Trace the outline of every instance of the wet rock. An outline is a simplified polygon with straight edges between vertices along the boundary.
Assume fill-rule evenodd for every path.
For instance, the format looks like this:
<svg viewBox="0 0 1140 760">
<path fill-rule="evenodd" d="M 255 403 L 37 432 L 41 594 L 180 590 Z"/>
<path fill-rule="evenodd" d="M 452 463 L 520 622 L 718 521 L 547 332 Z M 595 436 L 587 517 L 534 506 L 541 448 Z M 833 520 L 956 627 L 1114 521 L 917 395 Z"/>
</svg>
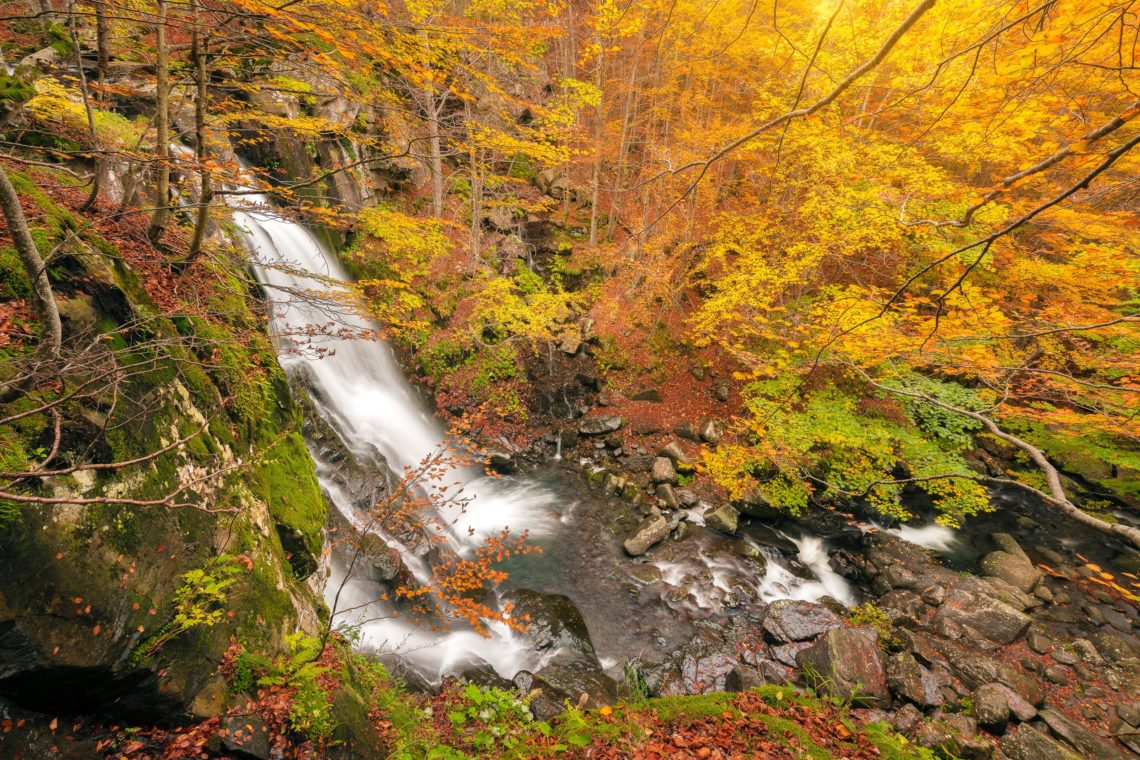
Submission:
<svg viewBox="0 0 1140 760">
<path fill-rule="evenodd" d="M 487 461 L 488 468 L 493 471 L 502 474 L 512 474 L 518 471 L 518 466 L 516 460 L 510 453 L 501 451 L 494 451 L 489 454 Z"/>
<path fill-rule="evenodd" d="M 1083 757 L 1095 760 L 1122 760 L 1124 754 L 1118 750 L 1109 742 L 1063 714 L 1054 708 L 1046 707 L 1040 711 L 1040 716 L 1049 727 L 1051 731 L 1070 745 Z"/>
<path fill-rule="evenodd" d="M 627 553 L 633 556 L 639 556 L 647 552 L 650 548 L 666 538 L 670 531 L 669 521 L 663 516 L 658 515 L 650 517 L 641 523 L 633 535 L 624 541 L 623 547 Z"/>
<path fill-rule="evenodd" d="M 218 732 L 221 742 L 221 748 L 231 756 L 245 760 L 270 760 L 270 749 L 268 732 L 261 718 L 257 714 L 227 716 L 223 717 Z"/>
<path fill-rule="evenodd" d="M 545 594 L 527 589 L 521 589 L 514 594 L 513 616 L 530 618 L 523 635 L 540 651 L 547 652 L 560 650 L 572 656 L 594 657 L 594 649 L 586 626 L 579 610 L 567 596 L 556 594 Z"/>
<path fill-rule="evenodd" d="M 803 641 L 814 639 L 828 630 L 842 625 L 842 618 L 817 603 L 802 600 L 780 599 L 769 604 L 763 619 L 762 626 L 768 637 L 775 642 L 784 643 Z"/>
<path fill-rule="evenodd" d="M 1031 726 L 1023 725 L 1005 734 L 1000 743 L 1000 750 L 1012 760 L 1080 760 L 1079 756 L 1071 752 L 1065 747 Z"/>
<path fill-rule="evenodd" d="M 572 705 L 577 705 L 582 699 L 582 694 L 586 695 L 584 706 L 588 708 L 596 708 L 614 703 L 617 697 L 617 684 L 606 676 L 596 664 L 583 661 L 574 661 L 550 664 L 533 674 L 523 671 L 515 676 L 514 683 L 521 693 L 528 694 L 539 691 L 530 702 L 531 711 L 538 720 L 549 720 L 564 712 L 567 700 Z"/>
<path fill-rule="evenodd" d="M 666 661 L 664 669 L 654 691 L 662 696 L 671 696 L 687 694 L 701 694 L 727 690 L 729 674 L 738 666 L 739 660 L 732 646 L 712 631 L 705 629 L 697 633 Z"/>
<path fill-rule="evenodd" d="M 630 575 L 641 585 L 650 585 L 662 580 L 661 570 L 652 564 L 644 563 L 633 565 L 629 571 Z"/>
<path fill-rule="evenodd" d="M 944 698 L 939 690 L 937 682 L 929 671 L 920 664 L 911 653 L 896 653 L 888 658 L 886 666 L 887 682 L 892 692 L 901 697 L 922 707 L 936 707 L 944 703 Z"/>
<path fill-rule="evenodd" d="M 677 473 L 673 465 L 672 460 L 667 457 L 657 457 L 653 462 L 650 476 L 652 481 L 656 484 L 664 483 L 673 484 L 677 482 Z"/>
<path fill-rule="evenodd" d="M 1041 581 L 1042 575 L 1040 571 L 1035 568 L 1027 558 L 1002 551 L 996 551 L 984 556 L 979 564 L 981 571 L 985 575 L 1001 579 L 1010 585 L 1026 593 L 1031 593 Z"/>
<path fill-rule="evenodd" d="M 1033 619 L 1003 602 L 993 598 L 967 592 L 959 588 L 955 588 L 948 591 L 945 599 L 934 617 L 935 626 L 941 621 L 948 621 L 973 630 L 989 641 L 999 644 L 1009 644 L 1021 637 L 1028 628 Z"/>
<path fill-rule="evenodd" d="M 980 723 L 989 727 L 999 729 L 1007 723 L 1011 714 L 1005 688 L 998 684 L 985 684 L 977 689 L 973 694 L 975 716 Z"/>
<path fill-rule="evenodd" d="M 611 433 L 620 429 L 622 425 L 622 420 L 620 416 L 609 414 L 605 414 L 596 416 L 584 418 L 578 424 L 577 428 L 579 433 L 583 435 L 593 436 L 604 435 Z"/>
<path fill-rule="evenodd" d="M 879 648 L 877 631 L 869 627 L 832 628 L 811 646 L 797 654 L 796 661 L 807 679 L 814 682 L 813 686 L 833 696 L 843 699 L 852 699 L 863 704 L 879 705 L 886 704 L 890 700 L 882 654 Z"/>
<path fill-rule="evenodd" d="M 797 666 L 796 656 L 801 651 L 812 646 L 812 641 L 805 641 L 803 642 L 795 642 L 786 644 L 774 645 L 770 647 L 771 654 L 775 661 L 792 669 Z"/>
<path fill-rule="evenodd" d="M 705 525 L 714 530 L 730 535 L 734 535 L 738 529 L 739 521 L 739 514 L 731 504 L 724 504 L 718 507 L 707 509 L 704 514 Z"/>
<path fill-rule="evenodd" d="M 699 501 L 699 497 L 691 489 L 680 489 L 676 491 L 679 502 L 686 507 L 694 507 Z"/>
<path fill-rule="evenodd" d="M 397 578 L 404 568 L 399 552 L 391 547 L 384 546 L 372 549 L 367 556 L 371 563 L 373 580 L 382 581 L 391 581 Z"/>
<path fill-rule="evenodd" d="M 659 483 L 655 490 L 655 495 L 665 504 L 668 509 L 675 510 L 679 509 L 681 505 L 674 488 L 671 483 Z"/>
</svg>

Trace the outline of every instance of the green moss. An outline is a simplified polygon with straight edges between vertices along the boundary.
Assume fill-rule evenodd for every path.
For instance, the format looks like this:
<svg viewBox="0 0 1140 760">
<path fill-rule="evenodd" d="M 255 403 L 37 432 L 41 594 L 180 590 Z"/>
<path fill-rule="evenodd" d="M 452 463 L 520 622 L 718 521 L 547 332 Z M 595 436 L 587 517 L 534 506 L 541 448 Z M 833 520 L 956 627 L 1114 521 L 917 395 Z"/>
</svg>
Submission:
<svg viewBox="0 0 1140 760">
<path fill-rule="evenodd" d="M 290 529 L 301 531 L 308 550 L 315 556 L 319 555 L 323 539 L 322 531 L 327 518 L 328 507 L 314 473 L 311 459 L 302 437 L 296 431 L 282 436 L 264 455 L 265 462 L 252 473 L 251 481 L 256 495 L 264 501 L 274 519 Z"/>
</svg>

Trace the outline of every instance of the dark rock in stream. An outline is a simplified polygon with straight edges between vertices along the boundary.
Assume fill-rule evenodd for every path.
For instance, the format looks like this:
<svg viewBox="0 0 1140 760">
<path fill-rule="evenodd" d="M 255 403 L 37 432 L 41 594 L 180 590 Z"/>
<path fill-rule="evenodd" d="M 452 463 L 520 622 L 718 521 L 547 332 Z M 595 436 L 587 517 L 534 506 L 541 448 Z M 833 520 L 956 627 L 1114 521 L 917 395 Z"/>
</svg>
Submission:
<svg viewBox="0 0 1140 760">
<path fill-rule="evenodd" d="M 821 605 L 812 602 L 786 599 L 774 601 L 768 606 L 762 622 L 763 629 L 772 640 L 777 643 L 799 642 L 813 639 L 830 629 L 842 625 L 842 618 Z"/>
<path fill-rule="evenodd" d="M 669 534 L 671 527 L 668 519 L 659 514 L 648 518 L 640 524 L 633 535 L 624 541 L 623 546 L 626 552 L 632 556 L 639 556 L 645 553 L 653 546 L 666 538 Z"/>
<path fill-rule="evenodd" d="M 532 642 L 536 650 L 543 652 L 560 651 L 571 659 L 584 657 L 593 659 L 595 651 L 585 623 L 579 610 L 568 597 L 557 594 L 545 594 L 527 589 L 521 589 L 513 593 L 515 608 L 512 614 L 517 618 L 527 618 L 529 622 L 523 635 Z"/>
<path fill-rule="evenodd" d="M 597 665 L 582 660 L 564 663 L 551 663 L 536 673 L 522 671 L 515 676 L 513 683 L 522 695 L 534 694 L 529 704 L 534 717 L 539 720 L 550 720 L 564 711 L 567 701 L 572 705 L 579 705 L 593 709 L 614 703 L 617 698 L 617 684 L 603 673 Z"/>
<path fill-rule="evenodd" d="M 739 524 L 739 514 L 733 506 L 729 504 L 724 504 L 718 507 L 709 509 L 705 512 L 704 517 L 707 526 L 712 529 L 729 535 L 733 535 L 737 532 Z"/>
</svg>

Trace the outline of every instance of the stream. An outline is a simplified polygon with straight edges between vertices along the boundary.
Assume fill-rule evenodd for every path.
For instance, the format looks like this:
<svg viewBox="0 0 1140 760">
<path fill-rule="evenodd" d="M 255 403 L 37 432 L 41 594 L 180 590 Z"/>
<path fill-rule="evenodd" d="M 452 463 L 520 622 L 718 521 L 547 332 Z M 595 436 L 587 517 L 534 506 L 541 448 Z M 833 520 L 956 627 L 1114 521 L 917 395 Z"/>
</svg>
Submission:
<svg viewBox="0 0 1140 760">
<path fill-rule="evenodd" d="M 791 523 L 783 529 L 746 522 L 736 539 L 698 528 L 683 541 L 667 541 L 644 558 L 625 557 L 615 525 L 616 503 L 589 491 L 571 464 L 555 460 L 519 477 L 491 478 L 479 467 L 449 469 L 442 478 L 469 500 L 465 510 L 439 515 L 450 550 L 467 557 L 483 539 L 509 528 L 514 535 L 524 531 L 541 552 L 513 558 L 505 564 L 510 579 L 492 593 L 499 604 L 520 588 L 567 596 L 581 612 L 603 669 L 618 678 L 625 662 L 635 658 L 661 659 L 691 636 L 695 620 L 760 606 L 779 598 L 817 600 L 828 596 L 848 606 L 860 600 L 858 590 L 829 565 L 829 542 Z M 364 469 L 399 471 L 412 468 L 447 442 L 443 429 L 423 405 L 404 376 L 390 347 L 383 340 L 353 338 L 376 328 L 351 307 L 347 274 L 331 252 L 301 225 L 275 214 L 267 197 L 252 195 L 234 214 L 270 304 L 273 330 L 278 336 L 303 333 L 312 326 L 328 327 L 308 338 L 302 351 L 289 338 L 279 338 L 279 359 L 286 373 L 307 390 L 311 407 Z M 383 589 L 365 573 L 351 572 L 352 554 L 334 541 L 326 564 L 325 598 L 334 616 L 334 627 L 355 629 L 357 647 L 400 662 L 430 685 L 475 663 L 487 664 L 507 680 L 522 670 L 539 670 L 554 653 L 536 649 L 529 639 L 503 624 L 492 624 L 486 637 L 457 622 L 443 629 L 399 615 L 381 598 Z M 318 477 L 341 522 L 365 529 L 368 506 L 346 479 L 345 468 L 310 440 Z M 432 570 L 426 549 L 383 535 L 421 585 L 432 583 Z M 891 529 L 907 541 L 949 552 L 958 539 L 947 527 L 933 526 Z"/>
</svg>

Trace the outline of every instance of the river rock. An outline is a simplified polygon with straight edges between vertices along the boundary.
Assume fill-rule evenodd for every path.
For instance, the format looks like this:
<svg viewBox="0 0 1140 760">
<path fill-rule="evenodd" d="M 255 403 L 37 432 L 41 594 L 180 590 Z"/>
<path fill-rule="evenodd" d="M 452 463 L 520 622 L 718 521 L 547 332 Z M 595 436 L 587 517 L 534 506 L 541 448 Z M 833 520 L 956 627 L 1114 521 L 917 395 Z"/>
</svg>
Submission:
<svg viewBox="0 0 1140 760">
<path fill-rule="evenodd" d="M 512 613 L 516 618 L 529 618 L 524 636 L 534 644 L 535 649 L 545 652 L 562 651 L 569 654 L 590 657 L 594 656 L 594 648 L 580 611 L 568 597 L 558 594 L 546 594 L 527 589 L 521 589 L 514 593 L 514 609 Z"/>
<path fill-rule="evenodd" d="M 729 674 L 739 666 L 739 659 L 733 646 L 710 629 L 702 629 L 656 669 L 651 680 L 651 689 L 661 696 L 672 696 L 709 693 L 728 690 Z"/>
<path fill-rule="evenodd" d="M 656 496 L 663 502 L 668 509 L 675 510 L 680 509 L 681 505 L 673 485 L 669 483 L 661 483 L 656 486 L 655 492 Z"/>
<path fill-rule="evenodd" d="M 939 689 L 939 685 L 933 675 L 917 661 L 912 654 L 904 652 L 894 654 L 887 659 L 886 670 L 888 685 L 893 693 L 921 707 L 939 707 L 945 700 Z"/>
<path fill-rule="evenodd" d="M 1134 650 L 1121 636 L 1112 633 L 1100 632 L 1091 635 L 1090 639 L 1097 651 L 1105 661 L 1114 664 L 1118 664 L 1131 659 L 1135 656 Z"/>
<path fill-rule="evenodd" d="M 1023 725 L 1007 733 L 1002 739 L 1000 745 L 1001 751 L 1012 760 L 1080 760 L 1079 756 L 1071 752 L 1065 747 L 1029 725 Z"/>
<path fill-rule="evenodd" d="M 842 618 L 815 602 L 786 599 L 781 599 L 772 602 L 768 607 L 763 619 L 762 626 L 769 638 L 778 643 L 785 643 L 810 640 L 831 629 L 842 625 Z"/>
<path fill-rule="evenodd" d="M 984 684 L 974 691 L 973 695 L 975 716 L 980 723 L 986 726 L 999 729 L 1008 722 L 1011 712 L 1007 696 L 1007 690 L 999 684 Z"/>
<path fill-rule="evenodd" d="M 980 569 L 984 575 L 998 578 L 1025 593 L 1032 593 L 1042 579 L 1042 574 L 1026 558 L 1003 551 L 995 551 L 984 556 L 979 563 Z"/>
<path fill-rule="evenodd" d="M 456 678 L 487 688 L 509 689 L 514 685 L 511 681 L 500 676 L 486 660 L 474 655 L 466 655 L 463 660 L 454 664 L 450 668 Z"/>
<path fill-rule="evenodd" d="M 657 452 L 657 456 L 667 458 L 675 464 L 685 465 L 689 465 L 690 461 L 679 443 L 674 440 L 659 448 Z"/>
<path fill-rule="evenodd" d="M 577 428 L 579 433 L 583 435 L 594 436 L 605 435 L 616 431 L 620 429 L 622 425 L 622 420 L 620 416 L 611 414 L 605 414 L 591 417 L 587 417 L 579 421 Z"/>
<path fill-rule="evenodd" d="M 1106 740 L 1060 712 L 1052 707 L 1046 707 L 1040 711 L 1040 716 L 1049 727 L 1051 731 L 1078 751 L 1082 757 L 1092 760 L 1122 760 L 1124 755 Z"/>
<path fill-rule="evenodd" d="M 650 474 L 652 481 L 656 484 L 664 483 L 673 484 L 677 482 L 677 473 L 674 467 L 672 460 L 667 457 L 657 457 L 653 462 Z"/>
<path fill-rule="evenodd" d="M 629 537 L 623 544 L 625 551 L 632 556 L 639 556 L 647 552 L 650 548 L 666 538 L 670 530 L 669 522 L 664 516 L 656 515 L 648 518 L 640 524 L 633 536 Z"/>
<path fill-rule="evenodd" d="M 729 504 L 724 504 L 718 507 L 708 509 L 704 514 L 706 526 L 723 533 L 731 535 L 735 534 L 738 528 L 739 518 L 739 514 L 733 506 Z"/>
<path fill-rule="evenodd" d="M 516 675 L 513 682 L 521 694 L 531 694 L 536 691 L 529 703 L 532 712 L 538 720 L 549 720 L 564 712 L 567 701 L 573 706 L 582 702 L 582 695 L 587 695 L 583 706 L 595 709 L 615 702 L 617 695 L 617 685 L 601 671 L 598 665 L 584 661 L 551 663 L 536 673 L 522 671 Z"/>
<path fill-rule="evenodd" d="M 813 687 L 839 699 L 852 699 L 861 704 L 885 705 L 890 699 L 882 653 L 878 644 L 878 633 L 872 628 L 865 626 L 846 628 L 834 628 L 828 631 L 813 644 L 796 655 L 796 661 Z"/>
<path fill-rule="evenodd" d="M 516 461 L 512 454 L 502 451 L 493 451 L 488 454 L 487 463 L 488 468 L 495 472 L 502 474 L 512 474 L 518 471 L 518 466 Z"/>
<path fill-rule="evenodd" d="M 939 606 L 933 621 L 936 627 L 942 622 L 949 622 L 972 629 L 986 639 L 997 644 L 1009 644 L 1021 637 L 1028 628 L 1032 621 L 1030 617 L 998 599 L 968 592 L 958 588 L 948 590 L 943 604 Z"/>
</svg>

